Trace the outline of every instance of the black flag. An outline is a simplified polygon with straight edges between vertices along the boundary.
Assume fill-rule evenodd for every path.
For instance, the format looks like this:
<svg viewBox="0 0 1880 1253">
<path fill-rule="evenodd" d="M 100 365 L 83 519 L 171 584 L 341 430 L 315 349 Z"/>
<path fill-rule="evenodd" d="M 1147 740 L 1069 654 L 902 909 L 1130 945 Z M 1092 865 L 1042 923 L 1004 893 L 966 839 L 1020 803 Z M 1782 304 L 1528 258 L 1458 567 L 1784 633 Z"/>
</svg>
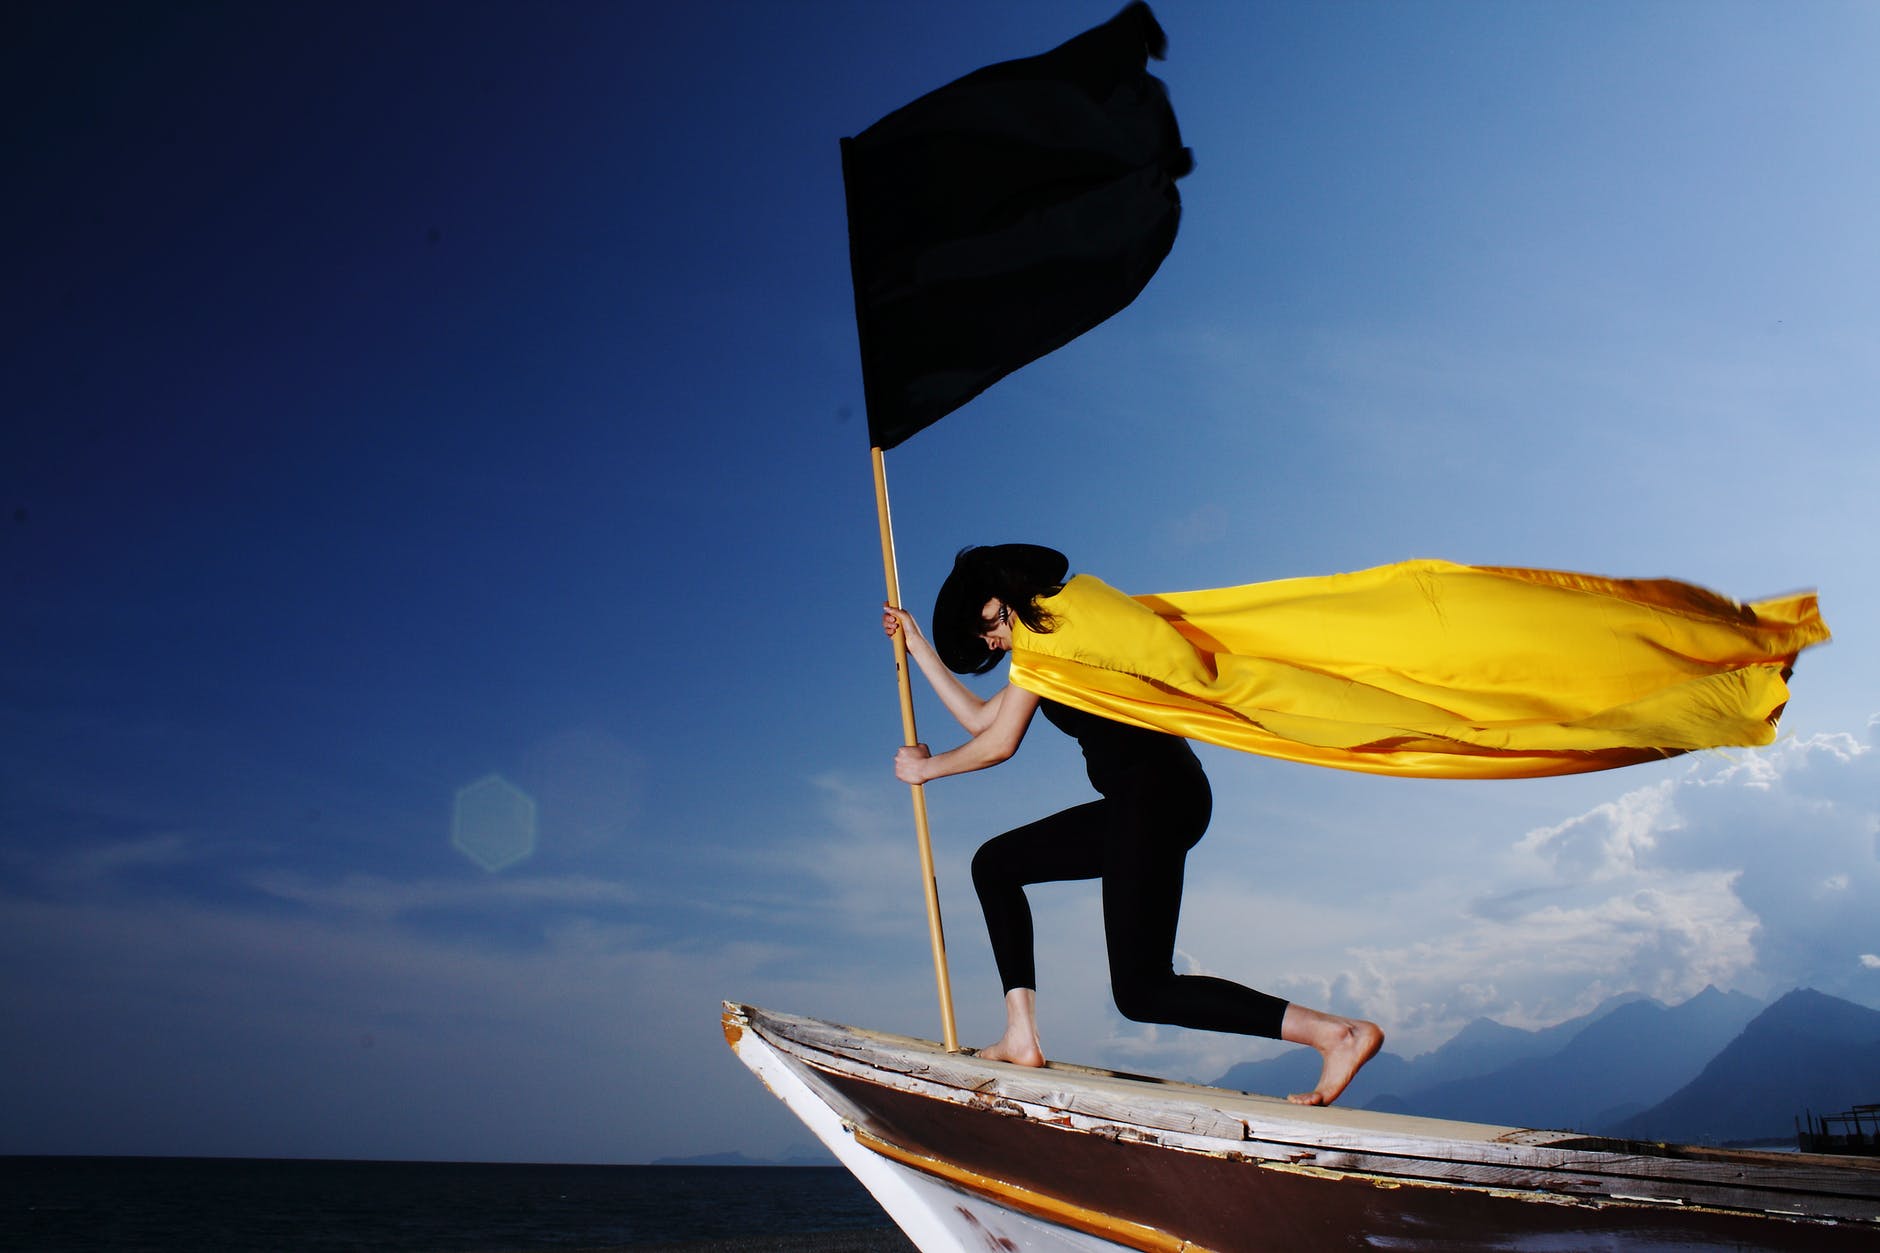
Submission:
<svg viewBox="0 0 1880 1253">
<path fill-rule="evenodd" d="M 963 404 L 1004 376 L 1070 341 L 1129 304 L 1153 275 L 1173 243 L 1181 210 L 1175 180 L 1193 168 L 1162 83 L 1145 71 L 1148 57 L 1162 58 L 1167 40 L 1147 5 L 1138 0 L 1109 21 L 1040 56 L 990 65 L 911 102 L 842 144 L 852 270 L 871 445 L 889 449 Z"/>
</svg>

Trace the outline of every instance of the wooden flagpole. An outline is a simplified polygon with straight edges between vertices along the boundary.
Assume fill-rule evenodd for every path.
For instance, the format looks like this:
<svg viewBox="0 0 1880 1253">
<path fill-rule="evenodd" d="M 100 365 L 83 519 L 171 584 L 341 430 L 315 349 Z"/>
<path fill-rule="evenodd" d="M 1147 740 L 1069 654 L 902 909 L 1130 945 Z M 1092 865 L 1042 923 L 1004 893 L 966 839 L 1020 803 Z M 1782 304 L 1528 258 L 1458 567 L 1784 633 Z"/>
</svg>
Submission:
<svg viewBox="0 0 1880 1253">
<path fill-rule="evenodd" d="M 910 785 L 932 953 L 942 1020 L 944 1046 L 948 1052 L 959 1052 L 927 810 L 922 784 Z M 901 603 L 882 448 L 871 447 L 871 454 L 888 604 L 900 607 Z M 893 638 L 905 745 L 918 744 L 906 642 L 902 632 L 896 632 Z"/>
</svg>

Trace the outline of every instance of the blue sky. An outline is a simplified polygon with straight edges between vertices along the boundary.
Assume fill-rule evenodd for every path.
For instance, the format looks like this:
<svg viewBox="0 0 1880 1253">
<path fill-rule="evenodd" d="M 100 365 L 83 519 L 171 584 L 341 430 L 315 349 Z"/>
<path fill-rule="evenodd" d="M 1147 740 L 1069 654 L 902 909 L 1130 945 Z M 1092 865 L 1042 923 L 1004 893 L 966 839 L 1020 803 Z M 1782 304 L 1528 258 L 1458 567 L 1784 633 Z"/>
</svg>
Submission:
<svg viewBox="0 0 1880 1253">
<path fill-rule="evenodd" d="M 984 62 L 1038 52 L 1111 14 L 1107 2 L 31 6 L 9 58 L 7 420 L 0 428 L 0 1084 L 0 1151 L 626 1161 L 740 1148 L 761 1156 L 806 1137 L 721 1044 L 722 998 L 928 1036 L 939 1034 L 906 796 L 888 768 L 899 735 L 860 399 L 836 139 Z M 1630 990 L 1675 1001 L 1711 983 L 1767 997 L 1804 984 L 1880 1008 L 1880 658 L 1874 566 L 1880 171 L 1869 160 L 1880 14 L 1865 4 L 1162 3 L 1167 80 L 1197 162 L 1174 252 L 1134 306 L 888 455 L 906 600 L 923 613 L 954 548 L 1015 538 L 1054 544 L 1117 586 L 1145 592 L 1335 571 L 1417 556 L 1690 579 L 1743 598 L 1816 586 L 1837 640 L 1803 659 L 1779 745 L 1567 780 L 1466 785 L 1377 779 L 1205 751 L 1218 798 L 1213 830 L 1192 859 L 1179 962 L 1373 1018 L 1414 1054 L 1481 1014 L 1536 1027 Z M 1109 1005 L 1093 888 L 1037 889 L 1044 1043 L 1056 1057 L 1206 1080 L 1271 1045 L 1124 1022 Z M 1012 764 L 929 788 L 963 1039 L 995 1035 L 999 993 L 964 868 L 981 838 L 1088 794 L 1074 747 L 1041 725 Z M 452 844 L 464 792 L 527 796 L 536 824 L 529 856 L 489 871 Z M 953 742 L 937 703 L 921 702 L 926 738 Z"/>
</svg>

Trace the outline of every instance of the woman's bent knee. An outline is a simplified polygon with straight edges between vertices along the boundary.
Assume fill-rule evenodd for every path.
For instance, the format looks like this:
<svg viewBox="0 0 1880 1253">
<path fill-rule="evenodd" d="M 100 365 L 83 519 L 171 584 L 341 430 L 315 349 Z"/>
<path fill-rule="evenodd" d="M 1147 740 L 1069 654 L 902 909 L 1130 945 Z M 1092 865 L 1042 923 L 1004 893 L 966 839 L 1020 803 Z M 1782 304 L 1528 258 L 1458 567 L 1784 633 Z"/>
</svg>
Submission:
<svg viewBox="0 0 1880 1253">
<path fill-rule="evenodd" d="M 1126 1019 L 1141 1023 L 1171 1023 L 1168 983 L 1172 982 L 1172 974 L 1167 981 L 1144 979 L 1113 982 L 1112 991 L 1115 1007 Z"/>
<path fill-rule="evenodd" d="M 986 886 L 997 883 L 1010 877 L 1003 870 L 1002 864 L 1004 860 L 995 846 L 997 841 L 990 841 L 980 846 L 973 856 L 971 864 L 971 874 L 974 884 L 983 890 Z"/>
</svg>

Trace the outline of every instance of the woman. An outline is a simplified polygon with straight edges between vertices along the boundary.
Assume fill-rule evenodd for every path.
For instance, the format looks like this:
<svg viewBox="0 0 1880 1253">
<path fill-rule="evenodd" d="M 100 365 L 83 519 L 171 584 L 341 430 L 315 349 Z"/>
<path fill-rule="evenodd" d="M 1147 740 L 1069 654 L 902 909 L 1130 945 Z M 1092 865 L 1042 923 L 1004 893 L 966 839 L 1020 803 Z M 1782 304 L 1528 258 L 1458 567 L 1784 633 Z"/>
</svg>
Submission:
<svg viewBox="0 0 1880 1253">
<path fill-rule="evenodd" d="M 1175 975 L 1172 965 L 1186 854 L 1203 837 L 1211 814 L 1211 792 L 1201 765 L 1183 738 L 1096 716 L 1010 685 L 983 701 L 954 676 L 989 672 L 1013 648 L 1014 629 L 1047 635 L 1055 625 L 1050 601 L 1065 585 L 1069 561 L 1054 549 L 1010 543 L 961 551 L 936 600 L 931 644 L 903 608 L 884 605 L 883 629 L 903 636 L 908 650 L 946 707 L 972 737 L 965 744 L 935 756 L 922 744 L 900 748 L 894 761 L 897 778 L 914 785 L 995 765 L 1015 753 L 1036 712 L 1078 741 L 1099 798 L 988 840 L 973 859 L 973 874 L 1005 993 L 1006 1025 L 1002 1037 L 978 1056 L 1034 1067 L 1045 1063 L 1036 1027 L 1031 915 L 1023 888 L 1041 882 L 1101 878 L 1106 941 L 1116 1006 L 1130 1019 L 1280 1039 L 1312 1046 L 1322 1057 L 1322 1073 L 1314 1090 L 1289 1097 L 1298 1104 L 1329 1105 L 1380 1047 L 1384 1034 L 1374 1023 L 1322 1013 L 1213 976 Z"/>
</svg>

